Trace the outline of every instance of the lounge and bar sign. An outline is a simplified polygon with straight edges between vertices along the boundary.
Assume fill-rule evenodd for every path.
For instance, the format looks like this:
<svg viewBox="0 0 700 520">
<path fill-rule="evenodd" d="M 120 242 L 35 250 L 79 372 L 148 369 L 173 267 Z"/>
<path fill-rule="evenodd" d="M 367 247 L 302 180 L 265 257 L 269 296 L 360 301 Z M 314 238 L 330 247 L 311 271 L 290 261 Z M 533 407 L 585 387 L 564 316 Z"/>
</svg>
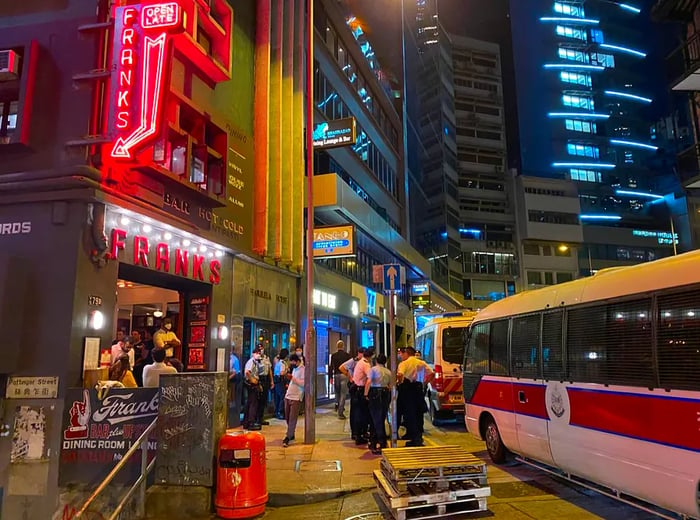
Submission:
<svg viewBox="0 0 700 520">
<path fill-rule="evenodd" d="M 355 241 L 354 237 L 355 231 L 352 225 L 315 228 L 313 234 L 313 254 L 314 258 L 329 258 L 350 257 L 355 256 Z"/>
<path fill-rule="evenodd" d="M 344 146 L 354 145 L 356 142 L 356 122 L 354 117 L 319 122 L 315 125 L 313 135 L 313 144 L 315 149 L 325 149 Z"/>
</svg>

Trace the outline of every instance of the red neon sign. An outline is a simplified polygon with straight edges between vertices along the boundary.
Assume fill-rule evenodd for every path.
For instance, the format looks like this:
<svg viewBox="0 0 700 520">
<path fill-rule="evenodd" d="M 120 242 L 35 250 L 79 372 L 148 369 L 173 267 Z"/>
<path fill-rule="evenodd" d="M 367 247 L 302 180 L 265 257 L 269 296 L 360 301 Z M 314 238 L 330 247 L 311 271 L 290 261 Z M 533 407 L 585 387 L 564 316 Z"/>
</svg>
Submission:
<svg viewBox="0 0 700 520">
<path fill-rule="evenodd" d="M 115 8 L 115 36 L 113 48 L 113 66 L 115 70 L 112 80 L 112 116 L 110 120 L 110 129 L 114 135 L 115 139 L 110 152 L 111 157 L 117 159 L 133 159 L 134 150 L 158 133 L 159 115 L 163 102 L 163 89 L 166 72 L 167 32 L 182 26 L 182 10 L 176 2 L 171 2 L 144 6 L 137 5 Z"/>
</svg>

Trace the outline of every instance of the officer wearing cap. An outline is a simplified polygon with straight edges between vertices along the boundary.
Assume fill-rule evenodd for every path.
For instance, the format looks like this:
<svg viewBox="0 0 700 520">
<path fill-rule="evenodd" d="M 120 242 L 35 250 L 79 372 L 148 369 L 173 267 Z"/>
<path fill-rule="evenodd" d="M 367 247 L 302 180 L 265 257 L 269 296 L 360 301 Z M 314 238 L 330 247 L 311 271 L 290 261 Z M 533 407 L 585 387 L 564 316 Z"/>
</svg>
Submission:
<svg viewBox="0 0 700 520">
<path fill-rule="evenodd" d="M 400 355 L 402 360 L 397 369 L 397 378 L 399 397 L 402 404 L 406 434 L 408 440 L 406 447 L 423 446 L 423 420 L 424 406 L 423 383 L 419 379 L 420 372 L 425 371 L 425 384 L 430 383 L 434 376 L 433 370 L 421 359 L 415 357 L 415 349 L 409 346 L 401 350 Z"/>
<path fill-rule="evenodd" d="M 245 409 L 244 418 L 242 423 L 243 427 L 249 430 L 260 430 L 261 426 L 257 421 L 258 418 L 259 404 L 262 392 L 262 387 L 260 383 L 261 362 L 261 358 L 263 350 L 261 346 L 257 346 L 252 352 L 252 356 L 245 365 L 244 374 L 244 379 L 248 397 Z"/>
</svg>

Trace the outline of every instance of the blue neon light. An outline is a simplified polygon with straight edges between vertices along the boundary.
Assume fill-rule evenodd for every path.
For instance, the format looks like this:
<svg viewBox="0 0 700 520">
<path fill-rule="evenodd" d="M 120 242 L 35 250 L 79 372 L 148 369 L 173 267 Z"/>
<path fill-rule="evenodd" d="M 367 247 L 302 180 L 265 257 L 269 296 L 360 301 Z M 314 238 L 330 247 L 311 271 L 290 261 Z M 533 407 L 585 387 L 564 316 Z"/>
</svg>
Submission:
<svg viewBox="0 0 700 520">
<path fill-rule="evenodd" d="M 447 232 L 442 232 L 441 235 L 442 238 L 447 238 L 448 235 Z"/>
<path fill-rule="evenodd" d="M 619 3 L 618 6 L 623 9 L 632 12 L 638 15 L 641 11 L 641 9 L 631 5 L 623 3 Z"/>
<path fill-rule="evenodd" d="M 554 118 L 570 118 L 593 119 L 609 119 L 610 115 L 606 114 L 583 112 L 579 113 L 575 112 L 549 112 L 547 117 Z"/>
<path fill-rule="evenodd" d="M 615 164 L 605 163 L 597 163 L 575 162 L 556 162 L 551 165 L 557 168 L 561 167 L 564 168 L 579 168 L 602 169 L 613 169 L 617 166 Z"/>
<path fill-rule="evenodd" d="M 581 220 L 611 220 L 618 221 L 622 219 L 622 217 L 618 215 L 591 214 L 583 214 L 579 216 Z"/>
<path fill-rule="evenodd" d="M 606 69 L 602 66 L 588 65 L 569 63 L 549 63 L 544 65 L 544 69 L 571 69 L 586 70 L 590 70 L 601 71 Z"/>
<path fill-rule="evenodd" d="M 618 190 L 614 191 L 618 195 L 634 196 L 650 198 L 655 199 L 664 199 L 664 197 L 660 195 L 649 193 L 635 191 L 623 190 Z"/>
<path fill-rule="evenodd" d="M 618 97 L 629 99 L 646 103 L 650 103 L 653 101 L 652 99 L 636 95 L 622 92 L 606 90 L 604 93 L 609 96 Z"/>
<path fill-rule="evenodd" d="M 468 234 L 479 235 L 481 234 L 481 230 L 477 229 L 461 228 L 459 230 L 460 233 Z"/>
<path fill-rule="evenodd" d="M 561 22 L 575 24 L 582 24 L 595 25 L 599 24 L 599 20 L 571 17 L 541 17 L 540 20 L 542 22 Z"/>
<path fill-rule="evenodd" d="M 614 145 L 625 146 L 646 149 L 656 151 L 659 147 L 651 145 L 632 141 L 616 139 L 610 139 L 610 143 Z"/>
<path fill-rule="evenodd" d="M 616 45 L 608 44 L 603 43 L 599 45 L 599 47 L 610 50 L 617 51 L 637 56 L 642 58 L 646 58 L 647 54 L 641 51 L 636 50 Z"/>
</svg>

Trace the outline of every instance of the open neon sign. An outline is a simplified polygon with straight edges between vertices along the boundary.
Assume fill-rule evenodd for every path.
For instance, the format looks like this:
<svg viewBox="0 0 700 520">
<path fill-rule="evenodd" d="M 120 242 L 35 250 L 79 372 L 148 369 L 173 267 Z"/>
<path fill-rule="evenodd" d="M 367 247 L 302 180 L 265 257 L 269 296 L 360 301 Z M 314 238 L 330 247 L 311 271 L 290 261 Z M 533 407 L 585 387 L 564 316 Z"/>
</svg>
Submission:
<svg viewBox="0 0 700 520">
<path fill-rule="evenodd" d="M 133 159 L 134 150 L 155 136 L 159 129 L 159 117 L 163 102 L 163 88 L 166 71 L 166 49 L 168 33 L 182 27 L 182 8 L 175 2 L 145 5 L 136 5 L 115 8 L 115 37 L 113 47 L 113 63 L 114 73 L 112 79 L 110 128 L 116 138 L 111 146 L 110 156 L 115 159 Z"/>
</svg>

